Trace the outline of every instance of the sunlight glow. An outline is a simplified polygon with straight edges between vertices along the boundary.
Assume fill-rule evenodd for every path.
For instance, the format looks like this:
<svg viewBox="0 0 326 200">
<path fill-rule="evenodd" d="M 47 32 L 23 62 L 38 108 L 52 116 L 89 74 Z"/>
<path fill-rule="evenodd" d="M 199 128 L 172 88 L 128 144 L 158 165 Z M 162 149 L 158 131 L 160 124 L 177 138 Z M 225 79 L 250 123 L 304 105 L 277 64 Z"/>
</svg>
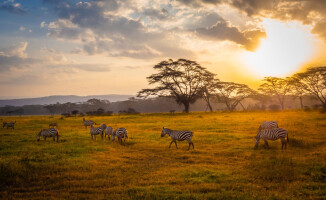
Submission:
<svg viewBox="0 0 326 200">
<path fill-rule="evenodd" d="M 301 66 L 313 56 L 314 50 L 314 46 L 312 40 L 313 36 L 310 32 L 309 26 L 304 26 L 297 22 L 284 22 L 268 19 L 263 20 L 263 26 L 268 36 L 262 40 L 260 47 L 254 52 L 250 52 L 246 53 L 245 58 L 249 67 L 253 73 L 260 77 L 271 76 L 284 77 L 296 72 Z"/>
</svg>

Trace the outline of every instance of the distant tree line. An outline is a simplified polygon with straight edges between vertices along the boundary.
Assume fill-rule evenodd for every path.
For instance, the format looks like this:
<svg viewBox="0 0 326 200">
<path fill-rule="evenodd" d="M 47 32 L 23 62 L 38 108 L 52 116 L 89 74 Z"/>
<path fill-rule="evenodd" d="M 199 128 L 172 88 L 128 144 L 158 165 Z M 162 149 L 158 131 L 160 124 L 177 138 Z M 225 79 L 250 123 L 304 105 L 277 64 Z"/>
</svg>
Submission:
<svg viewBox="0 0 326 200">
<path fill-rule="evenodd" d="M 150 85 L 155 85 L 155 87 L 143 89 L 139 91 L 137 96 L 141 98 L 146 98 L 156 96 L 167 96 L 172 98 L 180 105 L 184 105 L 184 112 L 188 113 L 190 109 L 190 105 L 194 103 L 199 99 L 204 99 L 210 111 L 213 111 L 211 103 L 213 101 L 224 104 L 229 111 L 234 111 L 239 104 L 245 111 L 245 108 L 242 103 L 244 99 L 251 98 L 260 101 L 264 104 L 270 98 L 276 98 L 279 107 L 283 110 L 286 97 L 291 96 L 300 99 L 301 108 L 304 108 L 303 97 L 310 96 L 318 100 L 322 108 L 326 110 L 326 66 L 310 68 L 305 71 L 286 78 L 272 77 L 265 77 L 257 92 L 244 84 L 220 81 L 216 76 L 216 74 L 212 73 L 194 61 L 183 59 L 173 60 L 171 59 L 161 62 L 154 66 L 157 73 L 150 75 L 147 79 Z"/>
<path fill-rule="evenodd" d="M 160 62 L 153 68 L 158 72 L 146 78 L 150 84 L 156 87 L 144 89 L 138 92 L 137 98 L 133 97 L 125 101 L 115 102 L 111 102 L 107 100 L 91 99 L 85 102 L 72 103 L 70 102 L 45 105 L 5 106 L 0 108 L 0 115 L 45 115 L 45 114 L 70 116 L 85 115 L 112 115 L 113 113 L 122 114 L 137 114 L 140 112 L 171 112 L 178 111 L 189 112 L 191 107 L 193 111 L 203 111 L 226 110 L 230 111 L 239 110 L 282 110 L 288 108 L 295 108 L 308 109 L 309 107 L 316 108 L 320 107 L 326 110 L 326 66 L 310 68 L 303 72 L 297 73 L 288 78 L 270 77 L 264 77 L 263 82 L 257 90 L 251 89 L 248 85 L 232 82 L 227 82 L 219 80 L 214 73 L 212 73 L 194 61 L 184 59 L 180 59 L 176 61 L 170 60 Z M 294 102 L 297 98 L 299 101 L 299 107 Z"/>
</svg>

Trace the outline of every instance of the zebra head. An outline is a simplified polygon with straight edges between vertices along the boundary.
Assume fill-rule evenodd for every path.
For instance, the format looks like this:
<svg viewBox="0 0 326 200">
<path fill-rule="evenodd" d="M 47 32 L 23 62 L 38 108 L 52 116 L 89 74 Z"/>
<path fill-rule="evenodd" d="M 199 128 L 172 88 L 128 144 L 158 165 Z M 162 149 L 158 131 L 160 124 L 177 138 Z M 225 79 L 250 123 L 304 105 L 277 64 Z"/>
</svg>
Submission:
<svg viewBox="0 0 326 200">
<path fill-rule="evenodd" d="M 40 141 L 40 137 L 43 130 L 41 130 L 37 135 L 37 141 Z"/>
<path fill-rule="evenodd" d="M 167 134 L 169 133 L 169 129 L 168 129 L 165 127 L 164 126 L 161 134 L 161 137 L 163 137 Z"/>
<path fill-rule="evenodd" d="M 257 135 L 255 138 L 255 148 L 258 148 L 258 144 L 259 144 L 260 137 Z"/>
<path fill-rule="evenodd" d="M 3 122 L 3 128 L 6 126 L 7 122 Z"/>
<path fill-rule="evenodd" d="M 100 127 L 104 130 L 107 126 L 105 124 L 101 124 L 101 126 Z"/>
<path fill-rule="evenodd" d="M 116 133 L 116 130 L 114 130 L 111 135 L 111 140 L 114 141 Z"/>
</svg>

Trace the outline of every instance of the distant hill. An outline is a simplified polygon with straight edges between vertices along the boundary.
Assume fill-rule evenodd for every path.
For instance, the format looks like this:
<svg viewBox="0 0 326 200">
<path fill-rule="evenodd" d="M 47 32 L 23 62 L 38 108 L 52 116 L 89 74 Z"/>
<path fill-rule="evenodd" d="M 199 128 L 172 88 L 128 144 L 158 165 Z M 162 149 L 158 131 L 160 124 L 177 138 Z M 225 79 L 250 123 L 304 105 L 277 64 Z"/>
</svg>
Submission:
<svg viewBox="0 0 326 200">
<path fill-rule="evenodd" d="M 125 95 L 112 94 L 108 95 L 92 95 L 86 96 L 66 95 L 59 95 L 43 97 L 33 98 L 12 99 L 4 100 L 0 100 L 0 107 L 6 106 L 7 105 L 14 106 L 35 105 L 39 105 L 54 104 L 58 102 L 62 104 L 63 103 L 72 102 L 70 103 L 84 102 L 90 99 L 94 98 L 104 100 L 108 100 L 111 102 L 123 101 L 126 100 L 131 97 L 134 97 L 134 95 Z"/>
</svg>

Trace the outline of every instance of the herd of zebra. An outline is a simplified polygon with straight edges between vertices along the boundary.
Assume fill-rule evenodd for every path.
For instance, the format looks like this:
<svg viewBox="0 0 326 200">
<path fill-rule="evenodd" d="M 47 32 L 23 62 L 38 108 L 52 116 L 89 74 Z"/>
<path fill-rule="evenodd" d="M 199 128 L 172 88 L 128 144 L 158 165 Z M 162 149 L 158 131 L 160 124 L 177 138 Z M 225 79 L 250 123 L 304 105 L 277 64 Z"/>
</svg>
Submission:
<svg viewBox="0 0 326 200">
<path fill-rule="evenodd" d="M 257 134 L 255 137 L 255 150 L 258 146 L 260 139 L 263 139 L 265 143 L 265 147 L 269 149 L 268 140 L 275 140 L 280 139 L 282 144 L 282 150 L 286 148 L 288 140 L 288 134 L 286 130 L 282 128 L 279 128 L 277 121 L 264 121 L 257 130 Z M 126 128 L 122 127 L 115 130 L 110 126 L 106 126 L 105 124 L 101 124 L 98 128 L 93 126 L 97 124 L 91 120 L 86 120 L 83 117 L 83 123 L 86 129 L 90 125 L 90 134 L 92 138 L 96 140 L 96 135 L 100 135 L 103 140 L 103 135 L 110 140 L 110 136 L 112 141 L 117 137 L 120 143 L 125 145 L 125 141 L 128 137 Z M 176 141 L 182 141 L 187 140 L 189 144 L 188 151 L 192 145 L 194 150 L 194 145 L 191 140 L 193 133 L 192 131 L 186 130 L 181 131 L 173 130 L 163 127 L 161 134 L 161 138 L 168 134 L 172 140 L 169 146 L 170 149 L 172 143 L 175 143 L 177 149 L 178 147 Z M 42 129 L 37 135 L 37 141 L 39 141 L 41 136 L 43 136 L 45 141 L 47 137 L 52 137 L 54 142 L 57 136 L 57 143 L 59 139 L 59 133 L 57 129 L 58 128 L 57 123 L 49 123 L 49 129 Z M 3 128 L 5 127 L 14 129 L 16 122 L 3 122 Z"/>
</svg>

